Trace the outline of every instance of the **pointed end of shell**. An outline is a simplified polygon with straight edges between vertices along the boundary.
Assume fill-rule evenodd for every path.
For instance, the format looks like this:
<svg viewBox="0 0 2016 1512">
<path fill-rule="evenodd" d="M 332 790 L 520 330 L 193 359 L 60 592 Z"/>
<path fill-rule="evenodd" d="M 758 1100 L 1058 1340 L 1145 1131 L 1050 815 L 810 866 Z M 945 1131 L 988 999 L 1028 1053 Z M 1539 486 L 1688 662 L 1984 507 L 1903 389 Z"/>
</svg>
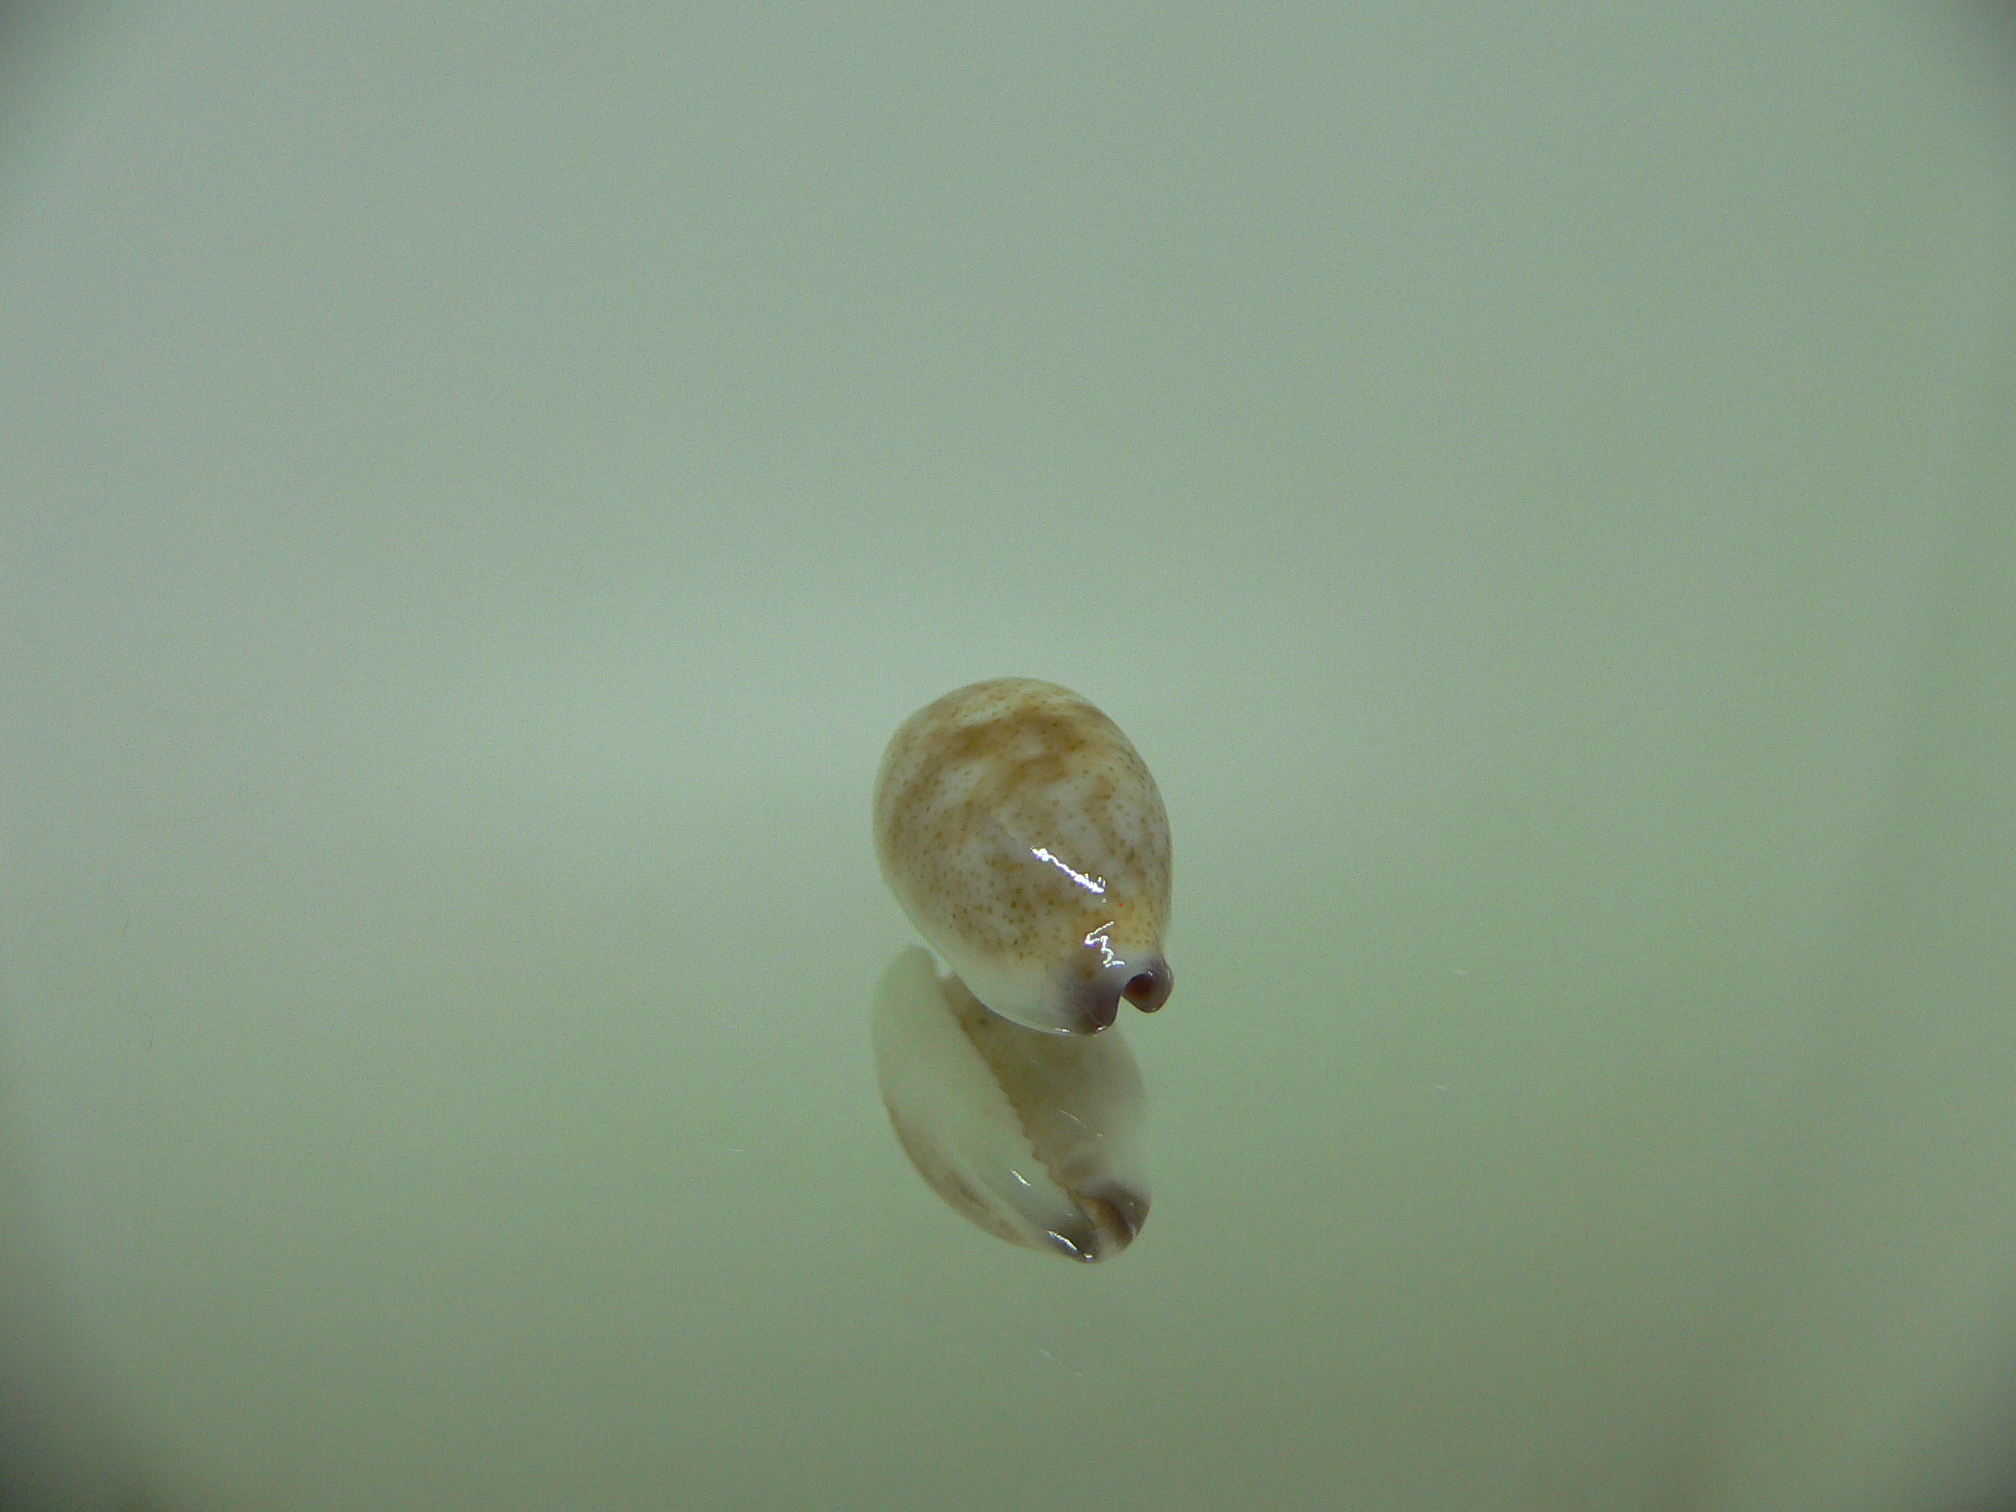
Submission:
<svg viewBox="0 0 2016 1512">
<path fill-rule="evenodd" d="M 1168 1001 L 1174 986 L 1173 972 L 1165 960 L 1159 955 L 1120 965 L 1079 987 L 1078 1025 L 1067 1032 L 1096 1035 L 1113 1027 L 1122 1001 L 1130 1003 L 1144 1013 L 1154 1013 Z"/>
<path fill-rule="evenodd" d="M 1063 1228 L 1048 1230 L 1045 1237 L 1057 1252 L 1088 1265 L 1117 1255 L 1130 1246 L 1145 1224 L 1149 1206 L 1148 1194 L 1115 1184 L 1078 1195 L 1079 1220 Z"/>
<path fill-rule="evenodd" d="M 1141 965 L 1126 982 L 1121 995 L 1143 1013 L 1152 1013 L 1164 1005 L 1172 994 L 1174 985 L 1173 972 L 1165 960 L 1158 956 Z"/>
<path fill-rule="evenodd" d="M 1149 1210 L 1150 1200 L 1147 1192 L 1116 1186 L 1091 1199 L 1107 1213 L 1113 1226 L 1123 1235 L 1119 1242 L 1123 1246 L 1137 1236 L 1145 1225 Z"/>
</svg>

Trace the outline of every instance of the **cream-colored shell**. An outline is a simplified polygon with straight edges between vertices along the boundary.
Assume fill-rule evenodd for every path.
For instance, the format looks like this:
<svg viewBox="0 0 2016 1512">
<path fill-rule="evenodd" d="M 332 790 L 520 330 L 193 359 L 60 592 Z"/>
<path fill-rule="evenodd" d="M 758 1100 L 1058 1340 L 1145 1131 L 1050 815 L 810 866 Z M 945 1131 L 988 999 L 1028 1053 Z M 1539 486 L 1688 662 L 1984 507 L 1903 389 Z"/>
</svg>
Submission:
<svg viewBox="0 0 2016 1512">
<path fill-rule="evenodd" d="M 1145 1101 L 1140 1076 L 1120 1034 L 1061 1036 L 1030 1031 L 982 1008 L 955 978 L 939 977 L 928 952 L 912 946 L 893 959 L 878 988 L 873 1021 L 874 1058 L 883 1100 L 902 1148 L 925 1181 L 954 1211 L 997 1238 L 1089 1263 L 1126 1249 L 1145 1223 L 1150 1199 L 1138 1139 Z"/>
<path fill-rule="evenodd" d="M 1148 1012 L 1163 1005 L 1174 983 L 1162 946 L 1170 908 L 1171 850 L 1166 812 L 1147 765 L 1115 724 L 1085 699 L 1057 685 L 1029 679 L 1000 679 L 958 689 L 917 712 L 898 729 L 883 758 L 873 799 L 876 847 L 885 879 L 912 922 L 984 1007 L 1028 1027 L 1056 1033 L 1096 1033 L 1112 1024 L 1122 997 Z"/>
</svg>

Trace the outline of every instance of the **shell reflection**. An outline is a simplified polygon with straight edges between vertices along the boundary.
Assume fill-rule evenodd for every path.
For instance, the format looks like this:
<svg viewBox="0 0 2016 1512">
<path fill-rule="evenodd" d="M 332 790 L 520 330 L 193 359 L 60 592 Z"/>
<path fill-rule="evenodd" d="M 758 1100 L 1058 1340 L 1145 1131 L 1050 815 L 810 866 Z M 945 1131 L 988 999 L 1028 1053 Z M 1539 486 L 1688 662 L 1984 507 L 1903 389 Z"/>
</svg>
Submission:
<svg viewBox="0 0 2016 1512">
<path fill-rule="evenodd" d="M 1043 1033 L 1010 1022 L 984 1008 L 956 977 L 940 976 L 928 952 L 912 946 L 895 956 L 877 989 L 872 1042 L 881 1094 L 898 1138 L 917 1171 L 949 1206 L 985 1231 L 1018 1244 L 1091 1263 L 1117 1253 L 1131 1242 L 1146 1220 L 1150 1198 L 1136 1138 L 1142 1119 L 1144 1092 L 1133 1058 L 1117 1032 L 1087 1038 Z"/>
<path fill-rule="evenodd" d="M 955 690 L 912 715 L 894 734 L 881 763 L 874 796 L 874 838 L 884 877 L 909 918 L 983 1005 L 1027 1027 L 1062 1034 L 1096 1034 L 1112 1026 L 1123 999 L 1150 1013 L 1168 1000 L 1174 979 L 1162 948 L 1171 896 L 1171 845 L 1163 800 L 1143 759 L 1113 721 L 1077 693 L 1034 679 L 997 679 Z"/>
</svg>

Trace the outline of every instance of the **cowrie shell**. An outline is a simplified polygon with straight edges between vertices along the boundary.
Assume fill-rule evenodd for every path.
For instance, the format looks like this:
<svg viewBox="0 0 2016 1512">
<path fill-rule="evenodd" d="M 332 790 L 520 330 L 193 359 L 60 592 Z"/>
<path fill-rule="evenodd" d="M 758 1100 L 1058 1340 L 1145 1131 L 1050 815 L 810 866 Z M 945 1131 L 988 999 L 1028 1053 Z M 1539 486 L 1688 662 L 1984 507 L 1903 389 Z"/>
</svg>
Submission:
<svg viewBox="0 0 2016 1512">
<path fill-rule="evenodd" d="M 893 959 L 878 988 L 873 1018 L 874 1057 L 882 1098 L 901 1146 L 923 1179 L 953 1210 L 1000 1239 L 1090 1263 L 1117 1253 L 1130 1243 L 1147 1219 L 1149 1192 L 1137 1139 L 1144 1103 L 1142 1080 L 1121 1035 L 1065 1036 L 1032 1031 L 987 1011 L 955 977 L 940 977 L 927 951 L 911 946 Z"/>
<path fill-rule="evenodd" d="M 1122 999 L 1150 1013 L 1167 1001 L 1174 984 L 1162 943 L 1170 911 L 1171 849 L 1166 811 L 1151 773 L 1125 734 L 1091 703 L 1065 688 L 1032 679 L 999 679 L 962 687 L 916 712 L 896 731 L 882 760 L 874 794 L 874 834 L 883 876 L 907 915 L 981 1004 L 1020 1025 L 1050 1033 L 1097 1034 L 1113 1025 Z"/>
</svg>

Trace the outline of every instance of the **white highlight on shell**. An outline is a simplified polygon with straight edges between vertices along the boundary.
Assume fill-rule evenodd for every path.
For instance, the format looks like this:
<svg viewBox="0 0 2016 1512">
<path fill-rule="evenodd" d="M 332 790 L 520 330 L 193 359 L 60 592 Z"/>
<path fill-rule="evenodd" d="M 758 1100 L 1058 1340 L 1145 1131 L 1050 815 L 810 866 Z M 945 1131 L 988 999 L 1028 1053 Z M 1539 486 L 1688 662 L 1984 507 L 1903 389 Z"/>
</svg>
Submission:
<svg viewBox="0 0 2016 1512">
<path fill-rule="evenodd" d="M 878 988 L 873 1018 L 874 1056 L 882 1097 L 898 1139 L 916 1170 L 947 1205 L 980 1228 L 1013 1243 L 1087 1263 L 1124 1250 L 1147 1220 L 1149 1192 L 1137 1139 L 1144 1103 L 1142 1084 L 1131 1054 L 1120 1035 L 1060 1036 L 1029 1030 L 989 1012 L 953 977 L 940 977 L 927 951 L 911 946 L 892 960 Z"/>
<path fill-rule="evenodd" d="M 1081 695 L 1034 679 L 998 679 L 958 689 L 912 715 L 894 735 L 880 765 L 874 799 L 874 840 L 885 879 L 910 919 L 981 1004 L 1021 1025 L 1055 1034 L 1096 1034 L 1112 1025 L 1123 999 L 1152 1012 L 1168 999 L 1174 979 L 1162 948 L 1171 895 L 1171 849 L 1166 811 L 1146 763 L 1118 727 Z"/>
<path fill-rule="evenodd" d="M 1069 864 L 1042 847 L 1033 847 L 1032 855 L 1056 867 L 1080 886 L 1092 893 L 1103 896 L 1106 891 L 1106 885 L 1103 878 L 1090 877 L 1071 868 Z"/>
</svg>

